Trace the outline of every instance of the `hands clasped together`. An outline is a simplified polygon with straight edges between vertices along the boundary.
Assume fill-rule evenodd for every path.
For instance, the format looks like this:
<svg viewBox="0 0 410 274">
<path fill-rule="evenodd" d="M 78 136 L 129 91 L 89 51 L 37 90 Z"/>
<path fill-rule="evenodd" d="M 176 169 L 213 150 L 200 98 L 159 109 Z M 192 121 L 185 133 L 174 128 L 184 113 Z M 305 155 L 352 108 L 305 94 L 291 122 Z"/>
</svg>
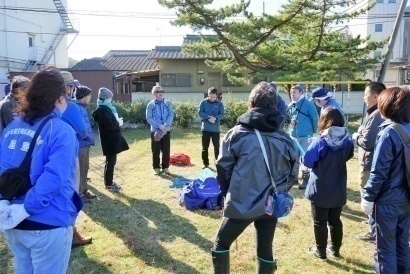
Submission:
<svg viewBox="0 0 410 274">
<path fill-rule="evenodd" d="M 11 202 L 7 200 L 0 200 L 0 231 L 3 231 L 11 229 L 15 227 L 25 219 L 30 216 L 26 211 L 24 207 L 24 204 L 11 204 Z"/>
</svg>

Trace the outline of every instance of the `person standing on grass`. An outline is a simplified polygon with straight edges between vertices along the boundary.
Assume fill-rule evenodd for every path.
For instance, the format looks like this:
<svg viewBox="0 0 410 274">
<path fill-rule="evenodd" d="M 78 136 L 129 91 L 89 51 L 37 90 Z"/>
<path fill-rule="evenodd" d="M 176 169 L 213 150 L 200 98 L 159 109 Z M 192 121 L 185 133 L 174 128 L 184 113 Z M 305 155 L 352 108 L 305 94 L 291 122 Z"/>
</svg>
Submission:
<svg viewBox="0 0 410 274">
<path fill-rule="evenodd" d="M 100 138 L 103 154 L 106 158 L 104 172 L 104 182 L 106 190 L 115 191 L 120 191 L 121 186 L 113 181 L 114 173 L 114 169 L 117 159 L 117 154 L 129 149 L 127 142 L 121 133 L 120 128 L 123 124 L 122 118 L 119 118 L 116 108 L 111 104 L 112 100 L 113 94 L 108 88 L 103 87 L 99 89 L 97 104 L 98 104 L 98 108 L 92 114 L 95 122 L 98 124 Z"/>
<path fill-rule="evenodd" d="M 340 248 L 342 244 L 343 234 L 343 225 L 340 218 L 343 205 L 345 205 L 347 200 L 347 173 L 346 162 L 354 156 L 354 145 L 344 124 L 345 122 L 344 118 L 338 109 L 333 107 L 328 107 L 323 110 L 318 124 L 319 136 L 314 138 L 310 144 L 305 154 L 302 158 L 302 162 L 306 167 L 311 168 L 310 178 L 304 195 L 311 201 L 311 209 L 314 225 L 314 232 L 316 244 L 316 248 L 309 247 L 308 252 L 318 258 L 323 259 L 327 259 L 327 253 L 335 257 L 340 257 Z M 328 231 L 328 225 L 330 229 L 331 241 L 331 246 L 327 249 Z"/>
<path fill-rule="evenodd" d="M 359 148 L 359 155 L 358 159 L 360 166 L 359 174 L 358 175 L 361 196 L 363 193 L 363 189 L 369 179 L 376 140 L 376 137 L 379 131 L 379 127 L 384 121 L 378 108 L 378 95 L 386 88 L 384 84 L 379 82 L 371 82 L 366 86 L 363 98 L 368 108 L 366 112 L 366 117 L 363 123 L 359 128 L 357 132 L 353 134 L 352 138 L 357 144 Z M 361 239 L 367 241 L 374 241 L 374 222 L 369 214 L 369 221 L 368 221 L 370 230 L 367 233 L 357 236 Z"/>
<path fill-rule="evenodd" d="M 198 114 L 202 121 L 201 127 L 202 137 L 202 158 L 204 166 L 203 168 L 208 168 L 209 164 L 208 150 L 210 143 L 211 138 L 213 143 L 215 160 L 218 158 L 219 152 L 220 130 L 220 121 L 224 115 L 224 107 L 222 102 L 218 100 L 217 95 L 218 92 L 216 88 L 212 87 L 208 89 L 208 98 L 202 100 L 199 107 Z"/>
<path fill-rule="evenodd" d="M 305 152 L 309 145 L 309 138 L 313 137 L 313 134 L 317 132 L 318 114 L 315 105 L 305 97 L 303 89 L 301 85 L 296 85 L 291 87 L 290 91 L 291 103 L 289 104 L 287 109 L 290 122 L 289 130 L 289 134 L 297 140 Z M 308 182 L 310 173 L 309 169 L 302 165 L 301 164 L 302 176 L 302 181 L 299 185 L 299 189 L 306 189 Z M 298 162 L 298 171 L 300 166 Z"/>
<path fill-rule="evenodd" d="M 265 213 L 265 202 L 269 193 L 268 189 L 272 187 L 270 174 L 267 168 L 260 144 L 254 129 L 259 129 L 266 148 L 271 171 L 279 193 L 290 190 L 296 173 L 297 150 L 289 135 L 280 128 L 284 118 L 277 110 L 277 92 L 264 81 L 254 87 L 249 96 L 249 110 L 238 118 L 238 124 L 226 133 L 222 143 L 219 157 L 216 164 L 217 172 L 217 178 L 221 191 L 221 195 L 225 197 L 224 216 L 212 249 L 212 257 L 214 273 L 229 273 L 230 269 L 229 254 L 230 247 L 234 240 L 253 222 L 256 229 L 257 262 L 258 273 L 273 273 L 276 268 L 276 261 L 273 257 L 272 246 L 277 219 Z"/>
<path fill-rule="evenodd" d="M 89 160 L 90 146 L 94 146 L 95 142 L 95 138 L 93 133 L 89 119 L 88 113 L 86 107 L 89 103 L 91 99 L 92 94 L 92 90 L 85 86 L 76 86 L 76 100 L 74 101 L 79 107 L 81 113 L 84 119 L 87 129 L 87 138 L 84 140 L 79 138 L 79 152 L 78 152 L 80 172 L 80 179 L 79 192 L 83 199 L 89 200 L 95 198 L 97 196 L 88 191 L 87 177 L 89 168 Z"/>
<path fill-rule="evenodd" d="M 328 92 L 326 88 L 322 87 L 318 87 L 313 90 L 311 95 L 311 99 L 317 106 L 321 108 L 320 116 L 321 116 L 325 108 L 332 107 L 334 107 L 339 110 L 344 117 L 344 113 L 342 107 L 336 101 L 332 96 L 330 92 Z"/>
<path fill-rule="evenodd" d="M 162 173 L 166 174 L 170 174 L 169 168 L 170 154 L 170 146 L 171 126 L 174 117 L 174 113 L 172 103 L 164 98 L 164 89 L 160 86 L 154 86 L 152 89 L 152 93 L 155 99 L 148 103 L 146 110 L 146 118 L 151 127 L 150 129 L 151 133 L 151 146 L 153 163 L 154 175 L 161 175 L 161 166 L 162 168 Z M 160 155 L 162 151 L 162 164 L 160 161 Z"/>
<path fill-rule="evenodd" d="M 380 131 L 377 136 L 369 179 L 363 189 L 361 208 L 366 214 L 371 215 L 375 223 L 375 269 L 377 273 L 410 273 L 410 248 L 409 243 L 410 233 L 410 190 L 406 177 L 406 168 L 404 146 L 398 134 L 393 127 L 398 126 L 410 135 L 410 92 L 408 88 L 393 87 L 383 90 L 378 96 L 378 107 L 382 116 L 386 121 L 380 125 Z"/>
<path fill-rule="evenodd" d="M 10 201 L 1 199 L 0 194 L 0 229 L 15 258 L 14 265 L 16 273 L 66 273 L 69 261 L 73 236 L 73 226 L 79 211 L 83 208 L 83 203 L 75 188 L 75 165 L 78 143 L 74 132 L 68 124 L 59 119 L 67 107 L 67 95 L 64 81 L 57 68 L 49 68 L 35 73 L 27 88 L 27 92 L 20 100 L 22 117 L 14 120 L 6 130 L 0 141 L 0 174 L 10 168 L 18 167 L 25 156 L 31 142 L 35 142 L 30 169 L 30 179 L 32 187 L 26 194 Z M 32 140 L 34 134 L 45 119 L 50 119 L 44 125 L 37 140 Z"/>
</svg>

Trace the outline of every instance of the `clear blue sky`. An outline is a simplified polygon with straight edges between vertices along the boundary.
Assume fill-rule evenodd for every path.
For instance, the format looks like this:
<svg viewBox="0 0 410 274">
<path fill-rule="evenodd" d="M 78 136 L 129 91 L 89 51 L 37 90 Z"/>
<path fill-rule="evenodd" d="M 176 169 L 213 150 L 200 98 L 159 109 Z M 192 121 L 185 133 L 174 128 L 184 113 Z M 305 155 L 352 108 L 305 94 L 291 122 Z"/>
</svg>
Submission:
<svg viewBox="0 0 410 274">
<path fill-rule="evenodd" d="M 69 57 L 79 60 L 86 58 L 100 57 L 110 50 L 148 50 L 152 49 L 156 46 L 166 46 L 181 45 L 183 36 L 187 34 L 191 34 L 194 32 L 187 27 L 181 28 L 171 26 L 170 21 L 176 17 L 174 12 L 165 8 L 158 4 L 157 0 L 119 0 L 113 1 L 91 0 L 68 0 L 69 7 L 77 19 L 79 19 L 79 27 L 80 33 L 69 48 Z M 251 3 L 251 11 L 257 14 L 263 12 L 263 5 L 267 13 L 275 13 L 286 0 L 253 0 Z M 213 5 L 217 7 L 223 4 L 238 2 L 241 0 L 215 0 Z M 73 40 L 74 35 L 68 35 L 69 43 Z"/>
</svg>

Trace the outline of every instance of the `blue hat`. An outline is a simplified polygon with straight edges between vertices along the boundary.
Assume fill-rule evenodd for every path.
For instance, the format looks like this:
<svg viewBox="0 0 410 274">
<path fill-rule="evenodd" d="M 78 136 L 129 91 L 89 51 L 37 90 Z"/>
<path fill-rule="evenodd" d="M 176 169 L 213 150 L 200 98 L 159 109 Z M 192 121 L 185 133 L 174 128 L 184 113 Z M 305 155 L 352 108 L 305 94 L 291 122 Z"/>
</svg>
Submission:
<svg viewBox="0 0 410 274">
<path fill-rule="evenodd" d="M 312 91 L 311 98 L 313 99 L 317 99 L 322 100 L 331 97 L 331 96 L 327 90 L 326 88 L 322 87 L 317 87 Z"/>
<path fill-rule="evenodd" d="M 269 86 L 275 90 L 276 91 L 277 91 L 277 87 L 275 83 L 274 82 L 270 82 L 269 85 Z"/>
</svg>

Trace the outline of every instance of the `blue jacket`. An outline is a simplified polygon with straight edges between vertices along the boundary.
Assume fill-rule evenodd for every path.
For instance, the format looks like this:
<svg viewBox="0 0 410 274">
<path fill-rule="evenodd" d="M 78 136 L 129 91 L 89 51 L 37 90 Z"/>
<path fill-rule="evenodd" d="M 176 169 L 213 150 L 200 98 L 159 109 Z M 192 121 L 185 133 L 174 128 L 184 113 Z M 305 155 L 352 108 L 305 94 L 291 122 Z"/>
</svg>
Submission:
<svg viewBox="0 0 410 274">
<path fill-rule="evenodd" d="M 78 145 L 73 129 L 59 118 L 54 118 L 47 122 L 42 131 L 33 152 L 30 173 L 30 178 L 33 186 L 26 194 L 12 201 L 13 204 L 19 204 L 24 203 L 25 209 L 31 216 L 22 222 L 31 221 L 46 225 L 61 227 L 73 225 L 78 213 L 81 209 L 83 205 L 78 199 L 82 200 L 75 191 L 75 163 Z M 0 146 L 0 173 L 7 169 L 19 166 L 25 156 L 26 152 L 21 149 L 31 142 L 36 130 L 44 118 L 37 121 L 31 126 L 19 118 L 14 120 L 2 134 Z M 59 117 L 61 117 L 61 113 L 57 108 L 52 112 Z"/>
<path fill-rule="evenodd" d="M 72 101 L 77 104 L 84 120 L 87 130 L 87 137 L 84 139 L 80 138 L 79 134 L 78 136 L 77 134 L 77 138 L 79 142 L 79 147 L 81 148 L 85 147 L 94 146 L 95 144 L 95 137 L 93 133 L 89 119 L 88 113 L 86 107 L 81 101 L 78 100 Z"/>
<path fill-rule="evenodd" d="M 160 125 L 166 125 L 167 131 L 170 131 L 171 125 L 173 121 L 174 114 L 173 107 L 171 102 L 165 99 L 159 101 L 154 99 L 147 105 L 146 112 L 146 118 L 148 122 L 151 126 L 151 132 L 156 132 L 159 128 Z"/>
<path fill-rule="evenodd" d="M 61 117 L 61 119 L 70 125 L 76 132 L 77 136 L 79 140 L 84 139 L 86 139 L 87 135 L 87 129 L 86 125 L 79 108 L 78 105 L 71 101 L 68 101 L 67 108 L 64 112 Z"/>
<path fill-rule="evenodd" d="M 302 159 L 302 163 L 307 167 L 311 168 L 310 178 L 304 195 L 317 207 L 328 208 L 341 207 L 346 204 L 347 196 L 346 190 L 347 188 L 347 175 L 346 162 L 353 157 L 354 151 L 353 141 L 349 138 L 347 128 L 343 127 L 331 127 L 321 133 L 319 137 L 314 138 Z"/>
<path fill-rule="evenodd" d="M 287 110 L 286 102 L 281 98 L 282 97 L 278 95 L 277 98 L 277 109 L 281 115 L 285 118 L 286 118 Z M 282 124 L 283 126 L 283 123 Z"/>
<path fill-rule="evenodd" d="M 220 120 L 223 118 L 224 114 L 224 107 L 222 102 L 217 99 L 213 102 L 210 102 L 208 97 L 207 99 L 202 100 L 199 107 L 198 114 L 202 120 L 201 131 L 218 132 L 220 132 Z M 212 124 L 207 120 L 212 116 L 216 118 L 216 123 Z"/>
<path fill-rule="evenodd" d="M 323 110 L 328 107 L 334 107 L 338 109 L 344 117 L 344 112 L 341 106 L 340 105 L 335 99 L 331 98 L 330 98 L 328 102 L 321 108 L 321 116 L 323 111 Z"/>
<path fill-rule="evenodd" d="M 296 103 L 292 103 L 288 104 L 288 115 L 290 119 L 296 121 L 296 126 L 290 126 L 290 135 L 293 137 L 298 138 L 312 136 L 317 131 L 318 119 L 318 114 L 314 103 L 310 101 L 305 98 L 303 98 Z"/>
<path fill-rule="evenodd" d="M 393 124 L 392 120 L 387 120 L 380 125 L 381 131 L 378 133 L 369 180 L 365 186 L 363 192 L 363 198 L 368 201 L 378 204 L 393 204 L 406 203 L 410 201 L 410 192 L 406 182 L 404 155 L 404 147 L 396 132 L 388 126 Z M 408 132 L 410 130 L 410 124 L 403 124 Z"/>
</svg>

